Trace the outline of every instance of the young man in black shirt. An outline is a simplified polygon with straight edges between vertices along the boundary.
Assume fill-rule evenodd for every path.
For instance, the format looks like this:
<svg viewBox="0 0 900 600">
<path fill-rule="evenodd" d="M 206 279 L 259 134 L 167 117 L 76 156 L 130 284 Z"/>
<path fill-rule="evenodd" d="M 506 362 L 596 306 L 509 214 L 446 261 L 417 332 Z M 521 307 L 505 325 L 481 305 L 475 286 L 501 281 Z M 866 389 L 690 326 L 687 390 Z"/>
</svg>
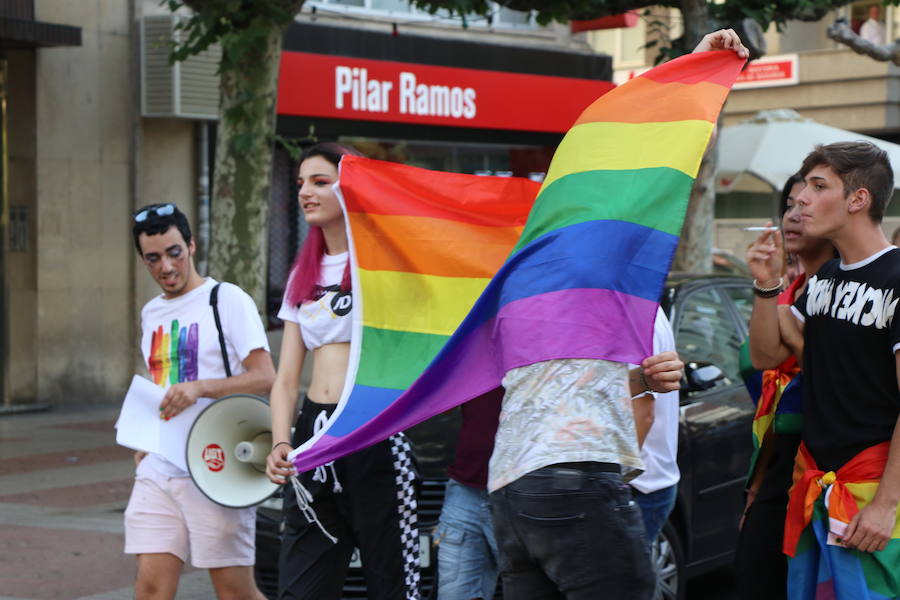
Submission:
<svg viewBox="0 0 900 600">
<path fill-rule="evenodd" d="M 803 333 L 804 407 L 803 443 L 798 454 L 785 531 L 785 551 L 790 557 L 788 590 L 789 598 L 812 598 L 823 592 L 837 598 L 900 597 L 900 527 L 896 526 L 900 489 L 900 431 L 900 391 L 898 387 L 900 336 L 900 318 L 895 318 L 900 298 L 900 250 L 890 244 L 881 230 L 882 217 L 893 190 L 893 173 L 885 152 L 868 142 L 850 142 L 819 146 L 806 158 L 800 172 L 805 186 L 797 197 L 805 235 L 829 239 L 839 251 L 842 259 L 829 261 L 810 279 L 806 290 L 791 309 L 798 323 L 781 320 L 783 329 L 798 324 Z M 780 246 L 774 238 L 768 255 L 757 259 L 770 267 L 767 280 L 754 280 L 757 295 L 773 298 L 782 285 L 776 267 Z"/>
</svg>

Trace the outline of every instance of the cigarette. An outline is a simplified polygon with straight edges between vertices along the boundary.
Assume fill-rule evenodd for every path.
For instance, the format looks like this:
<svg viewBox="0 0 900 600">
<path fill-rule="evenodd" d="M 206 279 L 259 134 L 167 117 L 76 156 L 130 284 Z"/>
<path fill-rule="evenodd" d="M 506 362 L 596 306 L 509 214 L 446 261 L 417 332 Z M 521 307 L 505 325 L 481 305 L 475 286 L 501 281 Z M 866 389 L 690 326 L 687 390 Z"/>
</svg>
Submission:
<svg viewBox="0 0 900 600">
<path fill-rule="evenodd" d="M 743 230 L 748 231 L 776 231 L 780 228 L 773 226 L 752 226 L 750 227 L 744 227 Z"/>
</svg>

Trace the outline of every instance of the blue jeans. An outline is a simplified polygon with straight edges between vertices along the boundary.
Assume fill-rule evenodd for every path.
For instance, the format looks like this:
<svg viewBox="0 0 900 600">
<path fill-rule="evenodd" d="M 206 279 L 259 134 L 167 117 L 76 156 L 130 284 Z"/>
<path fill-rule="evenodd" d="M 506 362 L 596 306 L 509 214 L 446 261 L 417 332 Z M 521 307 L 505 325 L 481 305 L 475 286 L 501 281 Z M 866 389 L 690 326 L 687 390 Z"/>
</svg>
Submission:
<svg viewBox="0 0 900 600">
<path fill-rule="evenodd" d="M 468 600 L 474 598 L 489 600 L 493 597 L 498 573 L 497 558 L 497 547 L 494 536 L 488 496 L 486 491 L 473 488 L 449 479 L 436 536 L 438 544 L 438 600 Z"/>
<path fill-rule="evenodd" d="M 617 465 L 585 462 L 552 465 L 531 472 L 490 495 L 500 558 L 504 596 L 516 600 L 594 600 L 601 598 L 648 600 L 654 595 L 655 579 L 639 508 L 632 499 L 629 486 L 623 482 L 620 474 L 609 469 Z"/>
<path fill-rule="evenodd" d="M 674 507 L 676 499 L 677 484 L 669 487 L 645 494 L 633 488 L 634 499 L 640 507 L 648 543 L 652 544 L 659 535 Z"/>
</svg>

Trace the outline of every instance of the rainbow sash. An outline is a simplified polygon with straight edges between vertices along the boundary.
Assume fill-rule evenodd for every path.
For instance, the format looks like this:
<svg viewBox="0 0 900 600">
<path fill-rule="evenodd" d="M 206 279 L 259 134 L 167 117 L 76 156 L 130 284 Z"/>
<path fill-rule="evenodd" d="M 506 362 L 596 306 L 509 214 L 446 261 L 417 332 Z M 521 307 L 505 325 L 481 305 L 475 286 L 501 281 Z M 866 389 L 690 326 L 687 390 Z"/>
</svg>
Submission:
<svg viewBox="0 0 900 600">
<path fill-rule="evenodd" d="M 752 428 L 752 434 L 754 447 L 747 478 L 747 486 L 752 482 L 761 448 L 768 432 L 800 434 L 802 426 L 802 373 L 795 357 L 791 356 L 775 369 L 760 371 L 753 368 L 749 356 L 749 339 L 743 343 L 740 352 L 740 366 L 745 385 L 756 407 Z"/>
</svg>

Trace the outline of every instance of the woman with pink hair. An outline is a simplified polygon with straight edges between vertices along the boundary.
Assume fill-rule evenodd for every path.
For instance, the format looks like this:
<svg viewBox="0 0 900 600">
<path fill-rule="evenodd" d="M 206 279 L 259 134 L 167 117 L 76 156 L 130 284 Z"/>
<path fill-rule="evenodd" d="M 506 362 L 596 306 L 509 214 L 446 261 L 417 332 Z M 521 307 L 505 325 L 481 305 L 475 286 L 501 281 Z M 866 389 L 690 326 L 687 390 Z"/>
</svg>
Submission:
<svg viewBox="0 0 900 600">
<path fill-rule="evenodd" d="M 334 188 L 342 155 L 359 153 L 337 143 L 320 143 L 305 150 L 301 156 L 298 177 L 300 206 L 310 230 L 293 266 L 279 316 L 285 323 L 277 375 L 271 394 L 273 448 L 267 460 L 267 476 L 278 484 L 294 474 L 310 496 L 298 503 L 295 490 L 287 486 L 284 497 L 284 530 L 279 563 L 279 599 L 339 599 L 353 549 L 359 548 L 370 600 L 418 598 L 419 570 L 413 459 L 408 440 L 401 434 L 309 472 L 296 474 L 288 454 L 324 427 L 342 394 L 349 358 L 353 302 L 345 218 Z M 312 355 L 312 378 L 298 415 L 296 407 L 304 361 Z"/>
</svg>

